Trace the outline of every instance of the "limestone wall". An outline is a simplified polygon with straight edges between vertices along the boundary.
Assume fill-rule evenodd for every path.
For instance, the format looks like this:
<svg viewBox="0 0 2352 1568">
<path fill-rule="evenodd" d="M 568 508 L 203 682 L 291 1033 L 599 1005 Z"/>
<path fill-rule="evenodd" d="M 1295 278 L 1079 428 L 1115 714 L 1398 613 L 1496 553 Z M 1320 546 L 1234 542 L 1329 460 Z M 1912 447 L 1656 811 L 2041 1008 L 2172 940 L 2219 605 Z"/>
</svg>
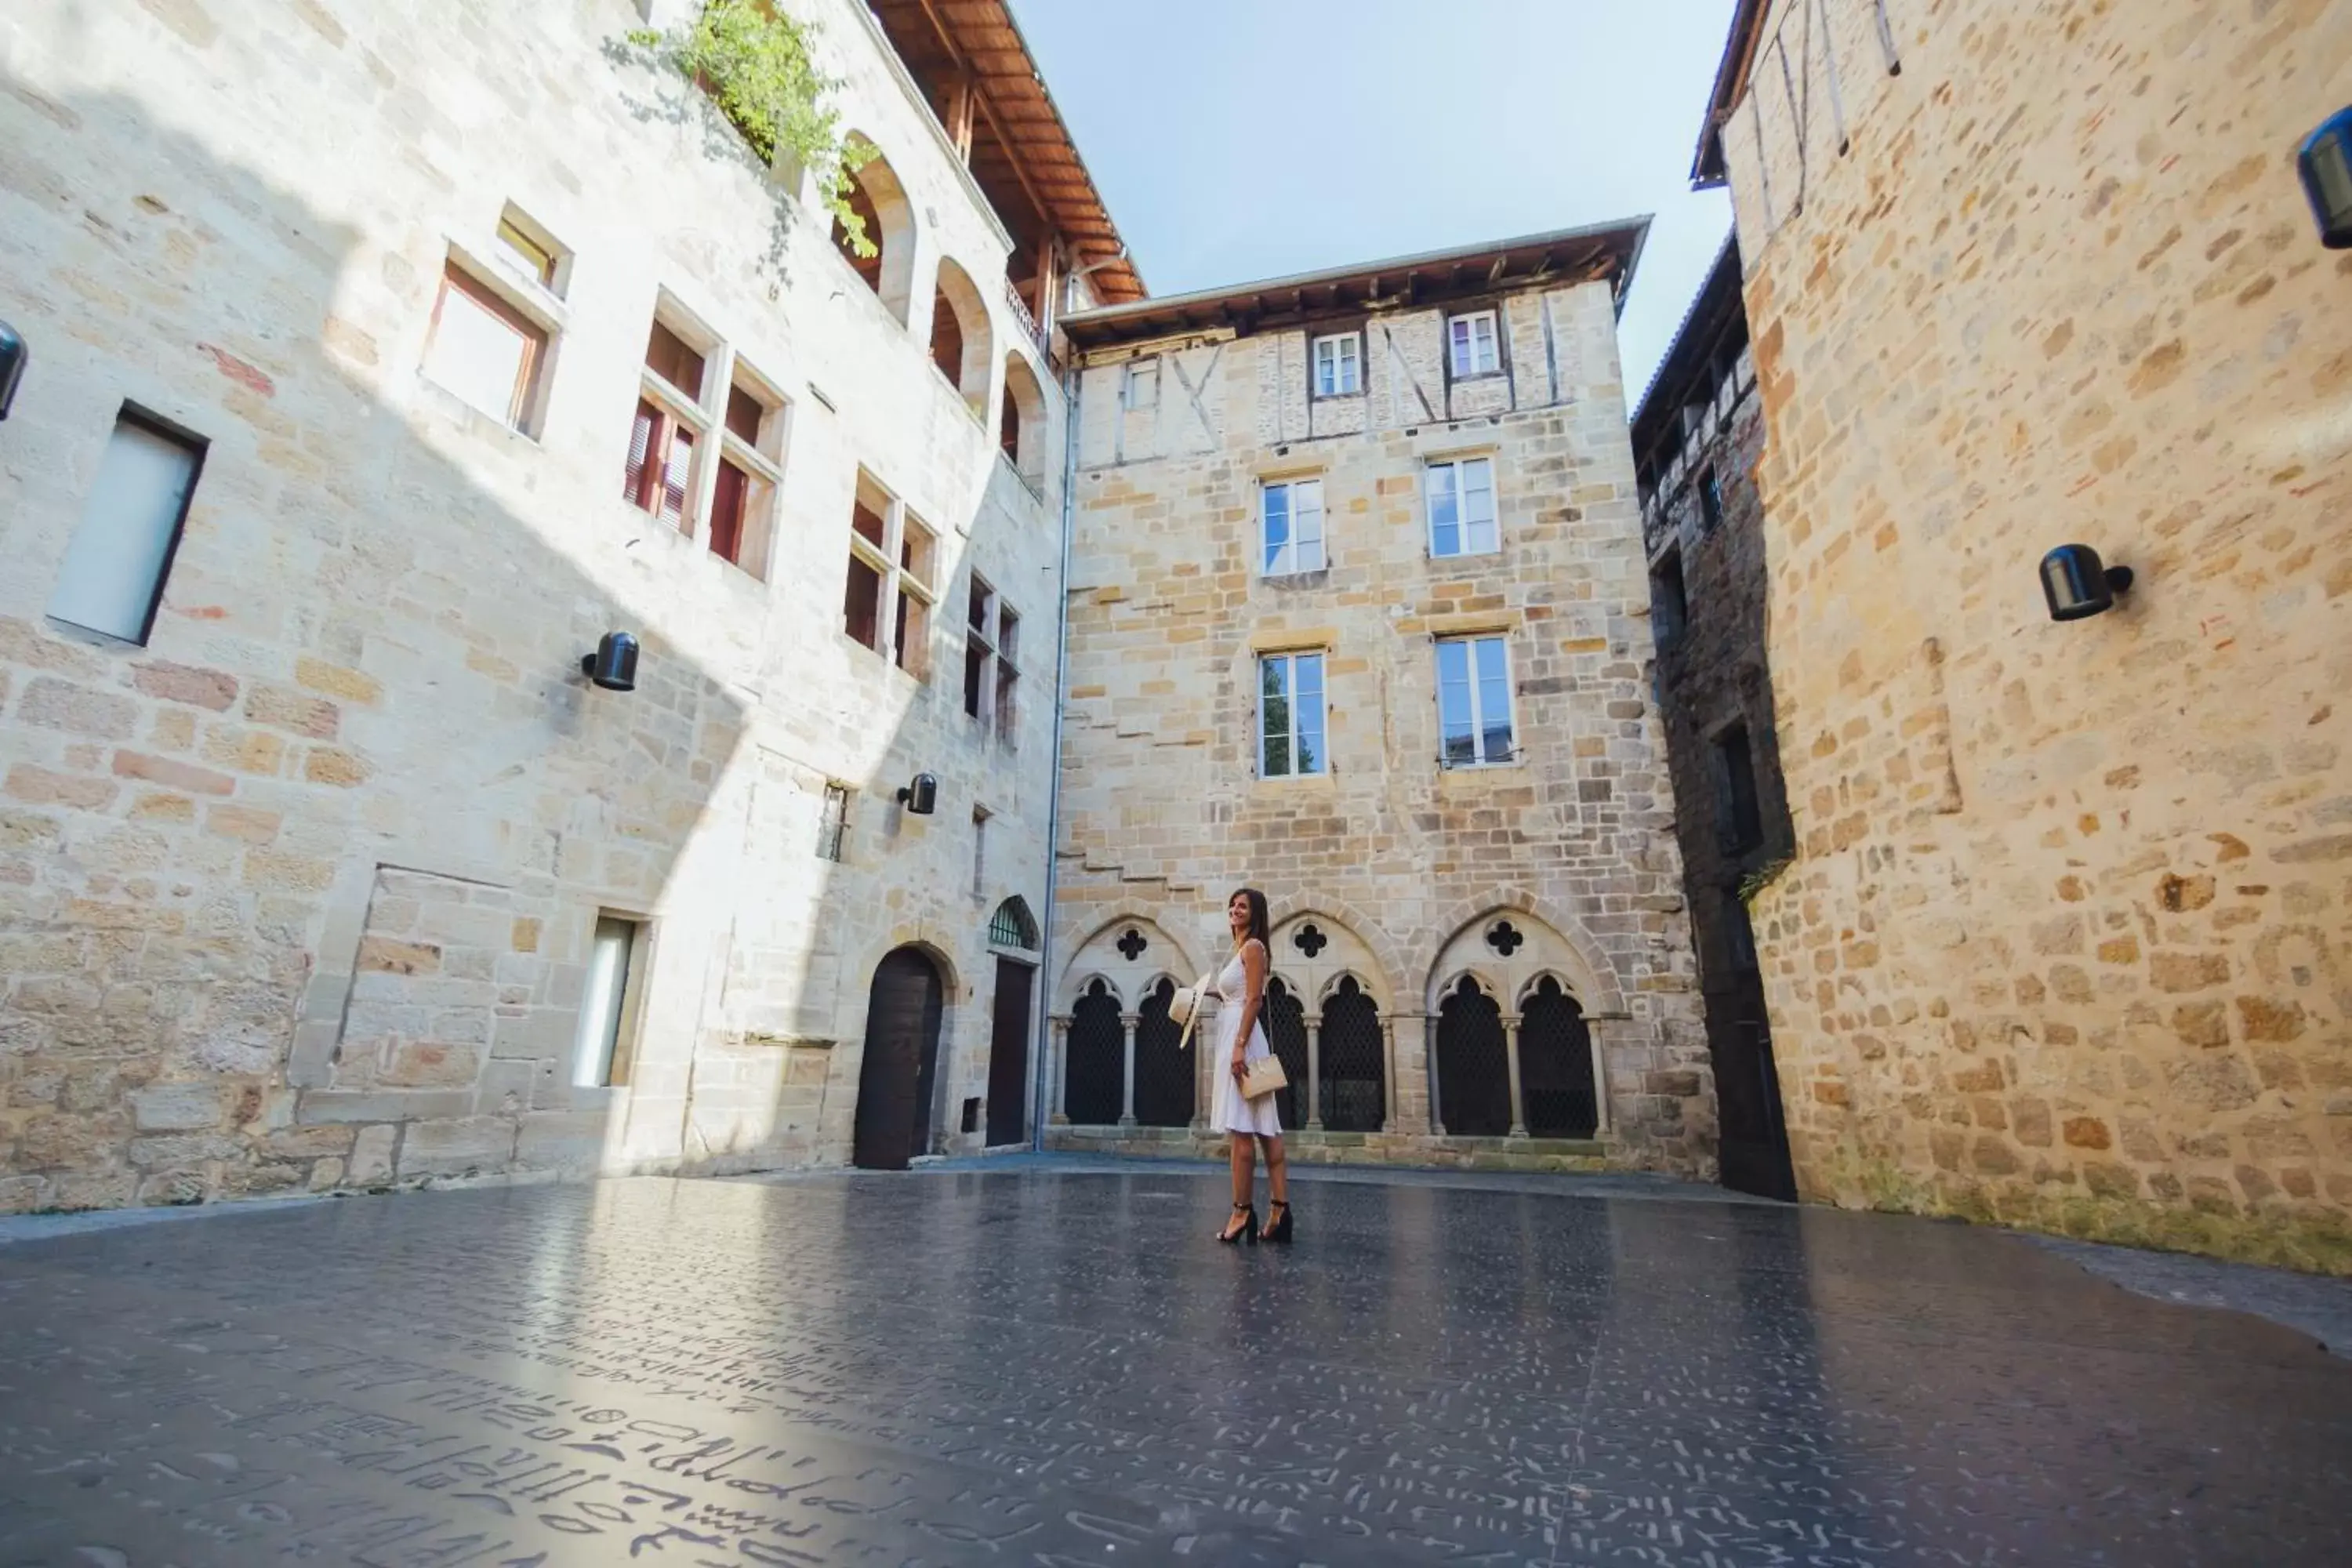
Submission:
<svg viewBox="0 0 2352 1568">
<path fill-rule="evenodd" d="M 2341 1270 L 2352 1268 L 2352 546 L 2346 409 L 2352 342 L 2341 304 L 2352 265 L 2320 247 L 2293 165 L 2302 136 L 2352 96 L 2352 6 L 2326 0 L 2132 5 L 1783 0 L 1766 19 L 1801 89 L 1791 100 L 1769 47 L 1725 132 L 1770 437 L 1761 474 L 1770 521 L 1770 664 L 1800 858 L 1757 906 L 1800 1184 L 1814 1198 L 1956 1213 Z M 2034 563 L 2072 540 L 2138 574 L 2115 613 L 2060 626 L 2044 614 Z"/>
<path fill-rule="evenodd" d="M 1100 354 L 1082 370 L 1053 998 L 1059 1017 L 1097 978 L 1130 1015 L 1160 976 L 1186 983 L 1227 957 L 1223 902 L 1234 887 L 1255 882 L 1275 901 L 1275 968 L 1311 1009 L 1349 973 L 1379 1005 L 1390 1052 L 1387 1157 L 1429 1157 L 1431 1053 L 1438 994 L 1469 973 L 1510 1014 L 1544 973 L 1558 976 L 1597 1022 L 1612 1159 L 1692 1171 L 1711 1170 L 1713 1114 L 1660 733 L 1647 688 L 1647 585 L 1608 285 L 1517 290 L 1503 301 L 1507 368 L 1489 379 L 1453 384 L 1444 371 L 1439 310 L 1392 310 L 1365 321 L 1365 392 L 1355 398 L 1310 399 L 1306 331 L 1228 332 Z M 1509 639 L 1519 753 L 1507 767 L 1441 768 L 1433 638 L 1482 631 Z M 1302 778 L 1257 776 L 1257 656 L 1321 648 L 1328 668 L 1328 772 Z M 1494 459 L 1501 552 L 1432 560 L 1422 475 L 1429 458 L 1475 454 Z M 1259 574 L 1259 486 L 1310 476 L 1323 483 L 1328 565 L 1282 579 Z"/>
<path fill-rule="evenodd" d="M 992 964 L 982 933 L 998 900 L 1043 904 L 1061 462 L 1040 461 L 1041 495 L 998 455 L 1002 364 L 979 417 L 929 361 L 931 275 L 950 256 L 980 284 L 997 356 L 1021 352 L 1001 288 L 1006 241 L 856 5 L 809 0 L 851 126 L 882 147 L 914 210 L 910 319 L 897 321 L 831 247 L 824 221 L 683 86 L 615 57 L 636 9 L 614 0 L 556 9 L 203 0 L 110 7 L 37 0 L 0 16 L 0 311 L 32 344 L 32 369 L 0 440 L 0 1208 L 107 1205 L 467 1173 L 770 1165 L 846 1158 L 870 973 L 890 947 L 920 943 L 949 973 L 935 1127 L 952 1148 L 961 1101 L 985 1092 Z M 773 545 L 756 576 L 626 503 L 621 486 L 651 318 L 661 298 L 704 326 L 784 401 Z M 110 644 L 45 619 L 51 586 L 125 399 L 209 441 L 186 529 L 146 646 Z M 446 258 L 490 256 L 509 203 L 571 251 L 542 421 L 526 437 L 479 415 L 419 374 Z M 852 495 L 862 469 L 939 532 L 922 679 L 842 635 Z M 597 911 L 651 920 L 650 967 L 625 1086 L 573 1089 L 569 1068 Z M 1027 618 L 1028 697 L 1010 738 L 990 736 L 963 711 L 961 625 L 974 567 Z M 635 693 L 592 691 L 578 661 L 613 628 L 645 641 Z M 815 855 L 826 783 L 854 791 L 840 862 Z M 938 815 L 908 817 L 891 796 L 919 769 L 941 779 Z M 975 881 L 974 806 L 991 811 L 985 875 Z M 1043 365 L 1049 448 L 1060 451 L 1059 396 Z"/>
</svg>

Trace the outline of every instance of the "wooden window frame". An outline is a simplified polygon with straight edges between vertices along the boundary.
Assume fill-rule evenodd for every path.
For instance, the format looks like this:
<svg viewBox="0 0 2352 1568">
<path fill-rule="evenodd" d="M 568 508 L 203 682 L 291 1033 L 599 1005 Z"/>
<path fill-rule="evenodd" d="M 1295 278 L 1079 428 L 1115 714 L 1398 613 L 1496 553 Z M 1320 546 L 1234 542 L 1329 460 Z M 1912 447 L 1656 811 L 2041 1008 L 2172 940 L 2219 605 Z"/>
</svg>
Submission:
<svg viewBox="0 0 2352 1568">
<path fill-rule="evenodd" d="M 1327 569 L 1328 513 L 1324 502 L 1322 476 L 1318 474 L 1260 481 L 1259 578 L 1280 579 L 1318 572 Z M 1271 558 L 1267 537 L 1273 497 L 1276 490 L 1283 491 L 1290 537 L 1280 548 L 1290 552 L 1291 565 L 1283 569 Z M 1315 559 L 1311 565 L 1304 562 L 1298 521 L 1297 491 L 1309 486 L 1314 492 L 1316 519 Z"/>
<path fill-rule="evenodd" d="M 903 500 L 861 468 L 854 503 L 849 539 L 851 559 L 864 563 L 881 577 L 881 603 L 877 605 L 877 643 L 870 650 L 915 680 L 927 683 L 930 677 L 930 631 L 936 616 L 939 595 L 928 578 L 936 573 L 942 535 L 908 508 Z M 863 504 L 884 520 L 884 542 L 878 546 L 855 528 L 855 505 Z M 929 540 L 929 557 L 919 570 L 913 563 L 902 563 L 910 523 Z M 923 633 L 916 637 L 904 626 L 919 614 Z M 914 609 L 903 608 L 911 600 Z"/>
<path fill-rule="evenodd" d="M 1499 312 L 1492 307 L 1447 316 L 1446 321 L 1447 349 L 1450 380 L 1458 382 L 1503 374 Z M 1486 329 L 1486 349 L 1493 363 L 1479 366 L 1477 326 L 1483 322 Z M 1468 329 L 1468 340 L 1465 345 L 1456 345 L 1454 331 L 1458 325 Z M 1467 349 L 1469 363 L 1465 366 L 1459 348 Z"/>
<path fill-rule="evenodd" d="M 1425 541 L 1432 560 L 1452 560 L 1496 554 L 1502 550 L 1497 467 L 1493 453 L 1474 453 L 1431 458 L 1423 463 Z M 1485 520 L 1493 531 L 1493 545 L 1483 549 L 1472 547 L 1471 520 L 1467 517 L 1464 502 L 1470 491 L 1462 476 L 1468 465 L 1485 463 L 1491 515 Z M 1453 552 L 1440 552 L 1436 536 L 1434 513 L 1439 473 L 1443 472 L 1454 507 L 1461 548 Z"/>
<path fill-rule="evenodd" d="M 450 247 L 432 309 L 420 374 L 470 409 L 476 406 L 435 376 L 431 368 L 442 329 L 447 297 L 453 287 L 468 300 L 522 338 L 527 346 L 503 416 L 475 409 L 512 432 L 535 440 L 537 437 L 546 367 L 551 361 L 559 329 L 534 313 L 524 310 L 460 249 Z"/>
<path fill-rule="evenodd" d="M 1326 777 L 1329 775 L 1329 649 L 1311 647 L 1265 652 L 1257 655 L 1255 772 L 1261 781 Z M 1313 769 L 1300 769 L 1298 754 L 1300 738 L 1298 685 L 1298 660 L 1312 659 L 1318 662 L 1318 731 L 1323 749 Z M 1284 667 L 1284 700 L 1288 704 L 1289 724 L 1283 737 L 1287 771 L 1274 773 L 1265 768 L 1266 743 L 1268 739 L 1265 688 L 1265 672 L 1273 666 Z"/>
<path fill-rule="evenodd" d="M 1483 632 L 1433 638 L 1433 654 L 1439 721 L 1439 758 L 1441 769 L 1453 771 L 1510 766 L 1521 762 L 1526 751 L 1517 717 L 1511 638 L 1502 632 Z M 1445 754 L 1444 648 L 1451 645 L 1464 647 L 1465 652 L 1473 756 L 1467 761 L 1454 761 Z M 1481 679 L 1478 666 L 1478 646 L 1489 643 L 1499 646 L 1503 657 L 1502 680 L 1510 731 L 1510 752 L 1503 757 L 1486 755 L 1486 731 L 1481 709 Z"/>
<path fill-rule="evenodd" d="M 987 734 L 992 732 L 1008 750 L 1014 746 L 1017 731 L 1019 679 L 1017 631 L 1023 618 L 976 570 L 969 578 L 965 635 L 966 683 L 965 713 Z M 973 598 L 981 601 L 981 617 L 974 621 L 968 606 Z M 971 660 L 976 651 L 980 660 L 977 681 L 973 682 Z M 1016 637 L 1007 637 L 1008 621 Z"/>
<path fill-rule="evenodd" d="M 1310 395 L 1317 400 L 1359 396 L 1364 394 L 1363 333 L 1352 330 L 1344 332 L 1318 335 L 1310 337 L 1309 358 Z M 1323 352 L 1327 345 L 1332 347 L 1332 386 L 1327 391 L 1322 375 Z M 1350 384 L 1341 385 L 1339 372 L 1343 363 L 1353 372 Z M 1343 360 L 1338 350 L 1344 343 L 1351 352 Z"/>
</svg>

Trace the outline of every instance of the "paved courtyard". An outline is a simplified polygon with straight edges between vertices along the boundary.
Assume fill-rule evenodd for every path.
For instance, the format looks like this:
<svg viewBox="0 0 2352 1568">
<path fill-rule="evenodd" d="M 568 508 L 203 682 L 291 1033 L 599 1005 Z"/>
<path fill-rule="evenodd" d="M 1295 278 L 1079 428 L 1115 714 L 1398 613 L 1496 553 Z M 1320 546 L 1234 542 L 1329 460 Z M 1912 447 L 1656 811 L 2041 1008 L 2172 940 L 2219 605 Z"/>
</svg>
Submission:
<svg viewBox="0 0 2352 1568">
<path fill-rule="evenodd" d="M 2347 1563 L 2352 1549 L 2352 1364 L 2277 1323 L 2135 1296 L 2022 1238 L 1950 1225 L 1646 1193 L 1637 1182 L 1561 1190 L 1407 1179 L 1300 1182 L 1298 1246 L 1225 1250 L 1207 1238 L 1223 1202 L 1208 1173 L 1018 1165 L 996 1171 L 448 1192 L 258 1209 L 0 1245 L 0 1568 L 354 1563 L 400 1568 L 516 1564 L 1345 1564 Z"/>
</svg>

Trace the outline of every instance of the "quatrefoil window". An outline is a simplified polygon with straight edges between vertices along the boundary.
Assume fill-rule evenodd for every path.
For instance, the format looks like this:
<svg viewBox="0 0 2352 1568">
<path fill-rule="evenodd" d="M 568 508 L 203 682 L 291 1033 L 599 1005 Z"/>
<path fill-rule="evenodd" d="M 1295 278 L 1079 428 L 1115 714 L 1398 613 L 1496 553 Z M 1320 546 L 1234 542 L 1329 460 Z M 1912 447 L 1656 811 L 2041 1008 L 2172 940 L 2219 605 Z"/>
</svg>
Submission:
<svg viewBox="0 0 2352 1568">
<path fill-rule="evenodd" d="M 1525 937 L 1506 919 L 1498 922 L 1486 932 L 1486 940 L 1490 946 L 1507 960 L 1525 942 Z"/>
<path fill-rule="evenodd" d="M 1311 961 L 1328 945 L 1328 939 L 1314 923 L 1307 923 L 1294 934 L 1294 945 Z"/>
<path fill-rule="evenodd" d="M 1138 959 L 1148 948 L 1147 941 L 1137 929 L 1129 928 L 1115 945 L 1130 963 Z"/>
</svg>

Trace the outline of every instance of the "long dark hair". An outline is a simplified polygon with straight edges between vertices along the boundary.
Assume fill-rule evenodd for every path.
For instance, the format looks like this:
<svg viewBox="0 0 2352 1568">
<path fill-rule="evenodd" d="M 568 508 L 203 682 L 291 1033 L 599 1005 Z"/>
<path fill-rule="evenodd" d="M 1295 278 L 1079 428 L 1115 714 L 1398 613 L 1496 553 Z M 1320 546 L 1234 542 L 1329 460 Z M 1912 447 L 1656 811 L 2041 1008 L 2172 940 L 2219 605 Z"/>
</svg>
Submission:
<svg viewBox="0 0 2352 1568">
<path fill-rule="evenodd" d="M 1234 897 L 1246 898 L 1249 912 L 1249 925 L 1244 942 L 1253 938 L 1270 946 L 1268 906 L 1264 893 L 1254 888 L 1242 888 L 1227 898 L 1228 911 Z"/>
</svg>

